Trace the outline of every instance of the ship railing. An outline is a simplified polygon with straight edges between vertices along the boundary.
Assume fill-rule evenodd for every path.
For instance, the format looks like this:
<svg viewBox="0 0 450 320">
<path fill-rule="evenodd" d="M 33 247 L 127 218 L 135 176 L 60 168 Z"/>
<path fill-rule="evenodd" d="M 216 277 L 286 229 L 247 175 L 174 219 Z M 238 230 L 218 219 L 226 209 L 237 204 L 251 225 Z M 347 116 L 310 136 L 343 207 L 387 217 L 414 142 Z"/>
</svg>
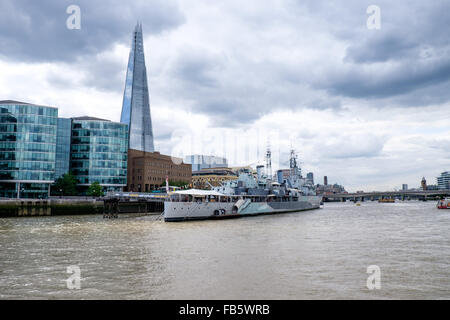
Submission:
<svg viewBox="0 0 450 320">
<path fill-rule="evenodd" d="M 222 196 L 214 195 L 204 195 L 182 194 L 171 194 L 167 199 L 167 201 L 172 202 L 183 202 L 190 203 L 188 202 L 205 203 L 212 203 L 216 202 L 225 203 L 234 203 L 241 199 L 245 200 L 249 200 L 249 202 L 267 202 L 280 201 L 279 197 L 272 195 L 248 195 L 244 194 L 236 195 L 220 195 Z M 285 197 L 284 201 L 289 201 L 288 198 L 290 197 Z"/>
</svg>

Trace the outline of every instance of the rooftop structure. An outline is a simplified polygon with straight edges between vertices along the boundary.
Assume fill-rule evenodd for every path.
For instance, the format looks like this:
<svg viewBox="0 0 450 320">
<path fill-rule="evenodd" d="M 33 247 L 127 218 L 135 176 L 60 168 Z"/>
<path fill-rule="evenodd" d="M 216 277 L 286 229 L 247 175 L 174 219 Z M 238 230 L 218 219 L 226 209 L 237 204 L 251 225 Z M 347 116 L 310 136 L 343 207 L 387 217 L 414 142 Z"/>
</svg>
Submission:
<svg viewBox="0 0 450 320">
<path fill-rule="evenodd" d="M 99 121 L 103 121 L 110 122 L 110 120 L 93 117 L 87 116 L 82 116 L 80 117 L 74 117 L 71 119 L 76 120 L 82 120 Z"/>
<path fill-rule="evenodd" d="M 192 165 L 192 171 L 199 171 L 204 169 L 215 168 L 221 168 L 228 167 L 227 159 L 226 158 L 218 157 L 210 155 L 201 155 L 195 154 L 197 155 L 190 155 L 186 156 L 185 155 L 184 162 Z"/>
</svg>

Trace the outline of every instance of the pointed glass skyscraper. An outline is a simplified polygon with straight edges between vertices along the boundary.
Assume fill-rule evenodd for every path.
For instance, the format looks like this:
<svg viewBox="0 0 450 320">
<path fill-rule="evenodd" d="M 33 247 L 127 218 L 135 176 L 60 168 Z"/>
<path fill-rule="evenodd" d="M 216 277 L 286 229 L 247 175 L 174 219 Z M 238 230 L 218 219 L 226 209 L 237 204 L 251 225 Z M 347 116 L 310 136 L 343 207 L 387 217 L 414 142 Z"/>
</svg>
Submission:
<svg viewBox="0 0 450 320">
<path fill-rule="evenodd" d="M 142 151 L 154 152 L 154 145 L 152 128 L 148 87 L 143 45 L 142 26 L 139 22 L 134 29 L 129 59 L 126 79 L 121 117 L 121 123 L 128 123 L 129 131 L 129 148 Z"/>
</svg>

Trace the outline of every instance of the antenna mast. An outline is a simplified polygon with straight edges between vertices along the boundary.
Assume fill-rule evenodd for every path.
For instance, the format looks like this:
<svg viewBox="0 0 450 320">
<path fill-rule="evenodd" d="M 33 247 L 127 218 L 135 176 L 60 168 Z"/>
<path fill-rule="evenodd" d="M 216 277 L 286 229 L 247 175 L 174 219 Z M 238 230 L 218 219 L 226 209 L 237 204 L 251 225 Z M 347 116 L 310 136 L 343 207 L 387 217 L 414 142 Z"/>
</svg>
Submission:
<svg viewBox="0 0 450 320">
<path fill-rule="evenodd" d="M 266 155 L 266 171 L 267 179 L 272 179 L 272 175 L 271 160 L 271 155 L 270 144 L 268 143 Z"/>
</svg>

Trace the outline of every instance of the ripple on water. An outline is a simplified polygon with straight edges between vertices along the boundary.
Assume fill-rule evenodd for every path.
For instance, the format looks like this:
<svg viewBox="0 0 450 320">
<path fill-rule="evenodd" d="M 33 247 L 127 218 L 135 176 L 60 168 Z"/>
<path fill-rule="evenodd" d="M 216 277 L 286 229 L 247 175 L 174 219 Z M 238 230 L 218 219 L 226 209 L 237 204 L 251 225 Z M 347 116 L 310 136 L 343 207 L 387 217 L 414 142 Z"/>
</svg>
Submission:
<svg viewBox="0 0 450 320">
<path fill-rule="evenodd" d="M 165 223 L 150 217 L 105 220 L 100 216 L 82 216 L 0 219 L 0 299 L 191 299 L 195 298 L 228 299 L 345 299 L 450 299 L 450 293 L 450 231 L 450 212 L 437 211 L 432 202 L 411 202 L 390 203 L 364 202 L 359 207 L 351 203 L 326 203 L 324 209 L 306 212 L 230 220 L 183 223 Z M 381 267 L 382 289 L 370 291 L 366 288 L 367 266 L 375 264 Z M 78 265 L 81 269 L 81 290 L 67 290 L 67 266 Z"/>
</svg>

